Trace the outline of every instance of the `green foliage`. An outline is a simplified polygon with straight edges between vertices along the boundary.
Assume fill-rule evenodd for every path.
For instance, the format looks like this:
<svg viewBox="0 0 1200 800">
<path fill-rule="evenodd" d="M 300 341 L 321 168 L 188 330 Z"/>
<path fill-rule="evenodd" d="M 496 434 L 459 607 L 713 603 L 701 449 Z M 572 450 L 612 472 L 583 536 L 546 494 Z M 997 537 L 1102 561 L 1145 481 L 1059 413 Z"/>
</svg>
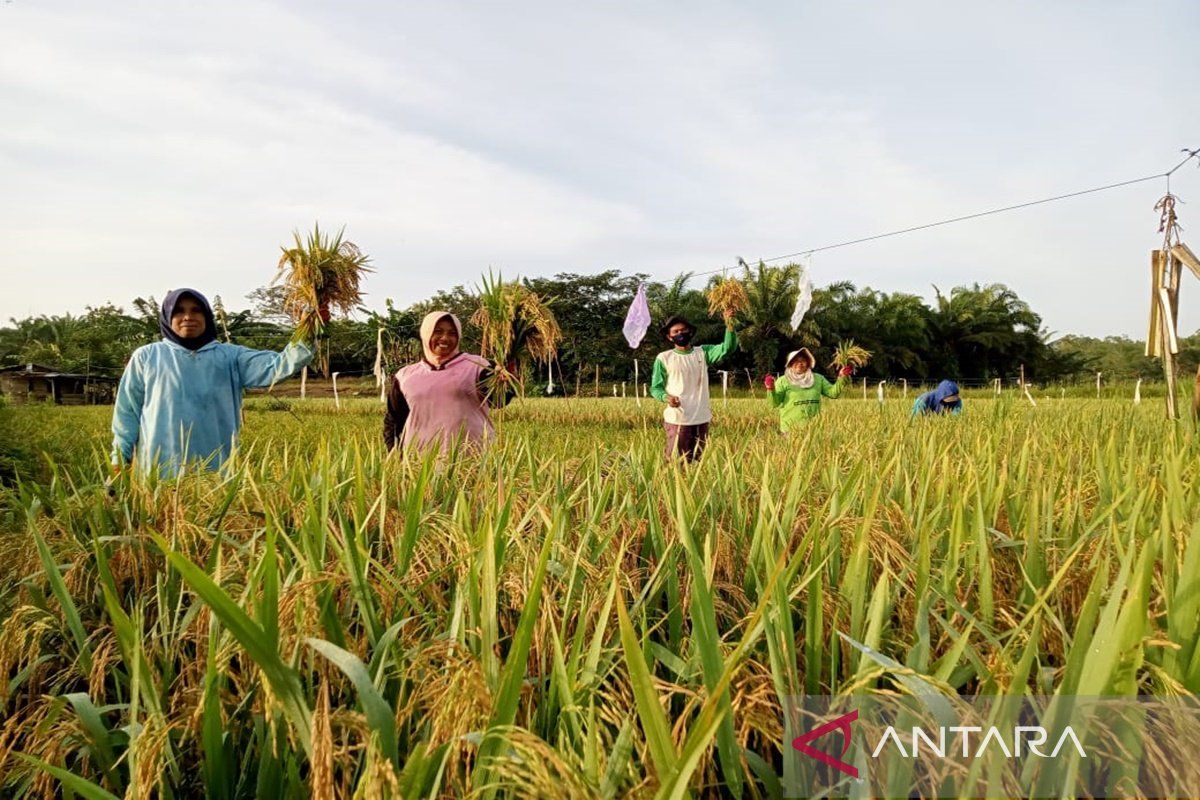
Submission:
<svg viewBox="0 0 1200 800">
<path fill-rule="evenodd" d="M 749 368 L 755 377 L 782 370 L 784 353 L 805 345 L 822 365 L 830 363 L 837 343 L 851 338 L 872 353 L 871 363 L 857 374 L 870 380 L 937 380 L 949 376 L 968 383 L 1015 378 L 1024 364 L 1027 379 L 1034 382 L 1087 380 L 1099 369 L 1112 378 L 1160 378 L 1161 366 L 1141 355 L 1142 344 L 1119 336 L 1100 340 L 1068 335 L 1052 342 L 1038 315 L 1008 287 L 998 284 L 955 287 L 946 295 L 937 290 L 932 307 L 915 294 L 882 292 L 840 281 L 814 290 L 812 306 L 797 332 L 789 328 L 800 269 L 797 265 L 769 266 L 760 263 L 741 272 L 749 306 L 736 319 L 741 345 L 721 366 L 739 373 Z M 552 300 L 562 337 L 554 364 L 556 385 L 569 386 L 579 376 L 587 388 L 599 366 L 603 383 L 633 380 L 633 359 L 639 360 L 641 381 L 647 381 L 655 354 L 668 347 L 658 327 L 670 315 L 681 314 L 697 326 L 697 343 L 716 343 L 723 336 L 724 322 L 709 315 L 703 287 L 694 287 L 689 273 L 667 284 L 608 270 L 592 275 L 566 273 L 524 281 L 530 290 Z M 156 300 L 137 298 L 129 315 L 113 305 L 87 309 L 83 316 L 39 317 L 15 321 L 0 330 L 0 366 L 34 362 L 70 371 L 118 374 L 132 350 L 159 337 Z M 470 321 L 479 304 L 476 292 L 457 285 L 402 309 L 388 299 L 384 313 L 367 312 L 365 318 L 338 318 L 325 325 L 319 362 L 344 375 L 370 373 L 375 363 L 377 333 L 382 327 L 385 371 L 390 373 L 420 357 L 419 323 L 428 310 L 445 309 L 458 316 L 464 327 L 462 348 L 479 353 L 482 332 Z M 258 349 L 281 349 L 290 337 L 282 287 L 263 287 L 248 295 L 252 309 L 223 311 L 219 338 Z M 631 351 L 621 331 L 624 318 L 640 281 L 645 281 L 654 322 L 639 347 Z M 1200 362 L 1200 335 L 1181 339 L 1180 365 L 1188 373 Z M 546 368 L 538 367 L 531 378 L 543 379 Z"/>
</svg>

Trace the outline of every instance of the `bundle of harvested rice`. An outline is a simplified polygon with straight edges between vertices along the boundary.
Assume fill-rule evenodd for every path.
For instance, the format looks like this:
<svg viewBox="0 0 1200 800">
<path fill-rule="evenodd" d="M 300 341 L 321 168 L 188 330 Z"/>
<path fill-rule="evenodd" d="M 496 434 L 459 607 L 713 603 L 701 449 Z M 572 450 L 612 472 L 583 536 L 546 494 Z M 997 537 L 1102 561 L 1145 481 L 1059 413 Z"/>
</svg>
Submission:
<svg viewBox="0 0 1200 800">
<path fill-rule="evenodd" d="M 344 228 L 332 237 L 320 231 L 317 224 L 305 240 L 294 231 L 294 247 L 283 247 L 275 283 L 281 282 L 285 291 L 284 308 L 297 325 L 293 341 L 311 341 L 320 336 L 333 308 L 346 314 L 361 304 L 360 282 L 364 273 L 370 271 L 370 258 L 353 243 L 342 239 Z"/>
<path fill-rule="evenodd" d="M 866 366 L 872 354 L 863 348 L 856 345 L 853 340 L 848 340 L 837 345 L 834 357 L 831 363 L 831 368 L 839 370 L 847 365 L 856 369 Z"/>
<path fill-rule="evenodd" d="M 735 314 L 746 310 L 749 306 L 749 301 L 743 285 L 737 278 L 722 278 L 715 281 L 711 288 L 706 293 L 710 314 L 715 316 L 729 311 Z"/>
<path fill-rule="evenodd" d="M 519 377 L 510 370 L 523 353 L 537 362 L 545 363 L 557 356 L 557 343 L 563 338 L 560 328 L 550 306 L 552 301 L 543 298 L 520 281 L 504 282 L 501 276 L 489 274 L 482 281 L 479 291 L 479 307 L 471 317 L 471 322 L 479 328 L 481 335 L 481 354 L 497 365 L 492 377 L 495 384 L 517 382 Z"/>
</svg>

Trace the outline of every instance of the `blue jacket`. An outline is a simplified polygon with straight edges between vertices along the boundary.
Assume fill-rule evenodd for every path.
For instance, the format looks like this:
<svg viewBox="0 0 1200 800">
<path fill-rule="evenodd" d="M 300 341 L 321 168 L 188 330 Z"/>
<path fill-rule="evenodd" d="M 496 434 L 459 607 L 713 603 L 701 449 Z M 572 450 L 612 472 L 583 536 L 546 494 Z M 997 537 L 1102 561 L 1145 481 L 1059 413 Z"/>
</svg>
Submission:
<svg viewBox="0 0 1200 800">
<path fill-rule="evenodd" d="M 146 472 L 155 464 L 163 476 L 175 476 L 185 462 L 204 462 L 206 467 L 214 470 L 229 456 L 240 429 L 243 389 L 268 386 L 291 375 L 310 362 L 314 354 L 306 345 L 294 343 L 281 352 L 264 351 L 213 341 L 194 351 L 165 339 L 136 349 L 120 380 L 112 423 L 114 464 L 127 463 L 135 454 L 139 471 Z"/>
<path fill-rule="evenodd" d="M 912 416 L 928 414 L 946 413 L 959 414 L 962 410 L 962 402 L 961 397 L 952 403 L 946 404 L 941 401 L 945 398 L 959 393 L 959 388 L 956 382 L 949 380 L 943 380 L 934 390 L 921 394 L 916 398 L 912 411 Z"/>
</svg>

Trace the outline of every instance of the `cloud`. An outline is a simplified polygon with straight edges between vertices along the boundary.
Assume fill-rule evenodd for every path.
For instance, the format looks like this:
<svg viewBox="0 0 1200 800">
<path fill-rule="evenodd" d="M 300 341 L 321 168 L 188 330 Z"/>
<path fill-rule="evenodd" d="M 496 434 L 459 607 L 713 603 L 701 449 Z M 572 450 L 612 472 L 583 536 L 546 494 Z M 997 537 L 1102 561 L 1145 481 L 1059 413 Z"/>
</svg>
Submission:
<svg viewBox="0 0 1200 800">
<path fill-rule="evenodd" d="M 1157 77 L 1195 67 L 1196 56 L 1151 47 L 1171 16 L 1102 5 L 1103 13 L 1028 6 L 954 10 L 869 4 L 854 15 L 825 8 L 699 4 L 685 15 L 651 5 L 489 7 L 448 3 L 398 6 L 248 3 L 43 6 L 19 2 L 0 8 L 0 163 L 7 189 L 0 197 L 6 248 L 0 318 L 157 294 L 173 283 L 200 283 L 231 300 L 270 280 L 278 248 L 298 226 L 343 224 L 380 267 L 367 286 L 377 306 L 388 296 L 407 303 L 496 267 L 510 275 L 623 268 L 661 277 L 777 255 L 1158 170 L 1200 121 Z M 813 269 L 818 283 L 840 279 L 929 295 L 931 283 L 1010 282 L 1059 331 L 1139 333 L 1147 251 L 1154 243 L 1151 206 L 1161 187 L 1147 186 L 817 255 Z M 1184 300 L 1184 328 L 1200 321 Z"/>
</svg>

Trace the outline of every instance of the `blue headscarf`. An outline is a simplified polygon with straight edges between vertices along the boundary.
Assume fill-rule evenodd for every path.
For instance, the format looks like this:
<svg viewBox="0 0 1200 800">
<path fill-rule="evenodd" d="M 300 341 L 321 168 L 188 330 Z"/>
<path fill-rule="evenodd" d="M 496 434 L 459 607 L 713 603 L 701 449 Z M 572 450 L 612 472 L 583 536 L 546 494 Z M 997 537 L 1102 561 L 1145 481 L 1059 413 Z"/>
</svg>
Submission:
<svg viewBox="0 0 1200 800">
<path fill-rule="evenodd" d="M 959 394 L 959 388 L 956 382 L 949 380 L 942 380 L 934 390 L 923 395 L 924 406 L 927 413 L 944 413 L 961 407 L 962 403 L 961 397 L 951 403 L 942 403 L 943 398 Z"/>
<path fill-rule="evenodd" d="M 204 295 L 192 289 L 184 288 L 173 290 L 167 294 L 162 303 L 159 320 L 160 330 L 164 338 L 190 350 L 197 350 L 216 339 L 216 327 L 214 315 L 211 307 Z M 185 296 L 189 296 L 202 306 L 205 320 L 205 329 L 199 336 L 188 338 L 180 337 L 171 327 L 171 319 L 177 304 Z"/>
</svg>

